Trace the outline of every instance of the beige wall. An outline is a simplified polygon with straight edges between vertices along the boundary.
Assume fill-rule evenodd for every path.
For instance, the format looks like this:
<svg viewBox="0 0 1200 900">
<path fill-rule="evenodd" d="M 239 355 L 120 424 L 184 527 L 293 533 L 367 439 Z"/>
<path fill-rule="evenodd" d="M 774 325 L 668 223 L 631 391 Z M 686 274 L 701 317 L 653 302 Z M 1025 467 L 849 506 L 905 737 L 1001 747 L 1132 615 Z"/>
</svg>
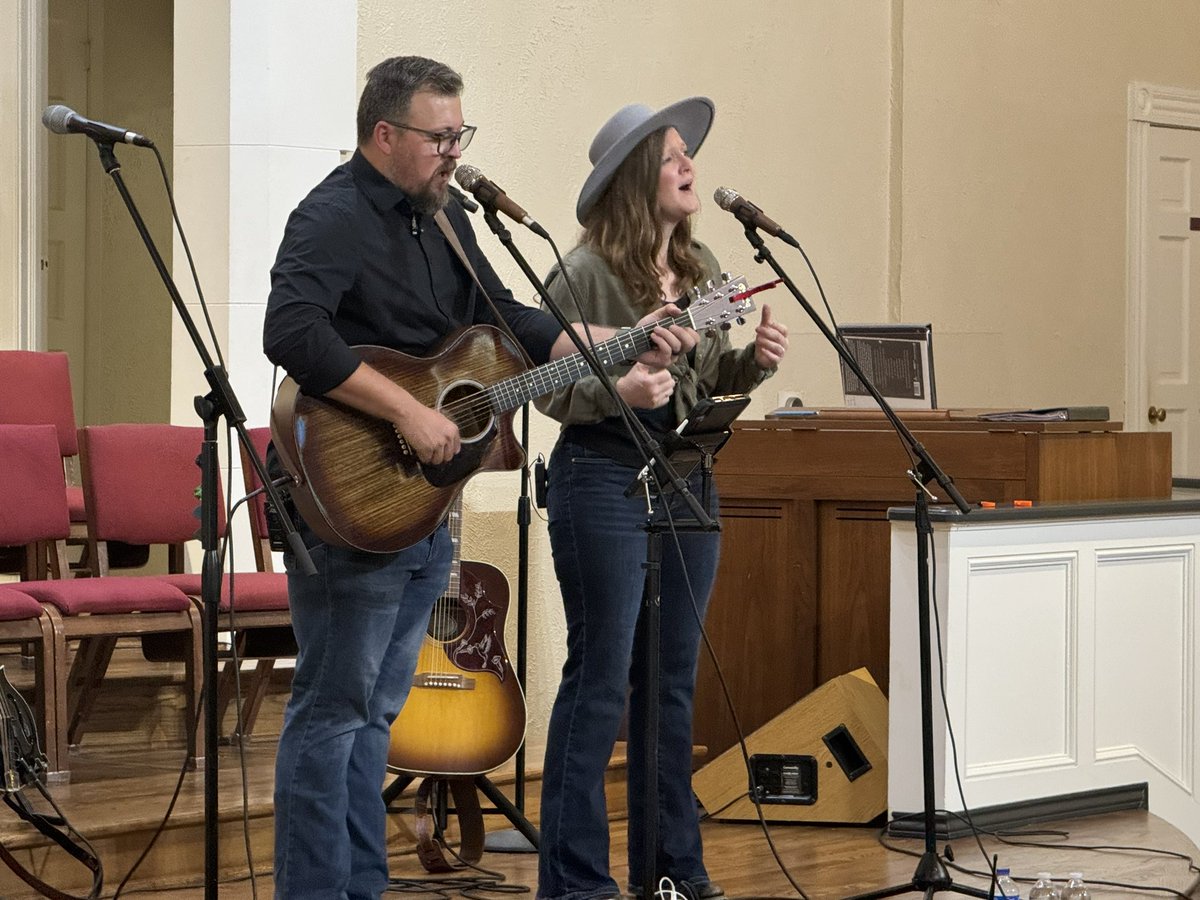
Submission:
<svg viewBox="0 0 1200 900">
<path fill-rule="evenodd" d="M 88 174 L 89 276 L 85 333 L 87 344 L 83 410 L 78 413 L 86 424 L 169 421 L 170 412 L 171 330 L 175 312 L 168 294 L 114 184 L 89 147 Z M 95 118 L 128 126 L 153 138 L 164 158 L 169 177 L 172 171 L 173 22 L 171 5 L 153 0 L 104 0 L 92 3 L 92 76 L 88 106 Z M 126 184 L 169 271 L 172 264 L 172 231 L 171 216 L 160 171 L 151 151 L 120 144 L 115 149 Z M 183 267 L 173 275 L 178 279 L 189 278 Z M 181 210 L 186 229 L 190 210 Z M 56 137 L 60 140 L 87 140 L 81 137 Z"/>
<path fill-rule="evenodd" d="M 1129 4 L 1080 0 L 985 2 L 954 0 L 908 0 L 903 7 L 903 82 L 901 318 L 935 322 L 939 402 L 950 407 L 1105 403 L 1122 418 L 1125 377 L 1127 86 L 1135 80 L 1200 90 L 1200 57 L 1194 45 L 1200 30 L 1200 4 L 1187 0 Z"/>
</svg>

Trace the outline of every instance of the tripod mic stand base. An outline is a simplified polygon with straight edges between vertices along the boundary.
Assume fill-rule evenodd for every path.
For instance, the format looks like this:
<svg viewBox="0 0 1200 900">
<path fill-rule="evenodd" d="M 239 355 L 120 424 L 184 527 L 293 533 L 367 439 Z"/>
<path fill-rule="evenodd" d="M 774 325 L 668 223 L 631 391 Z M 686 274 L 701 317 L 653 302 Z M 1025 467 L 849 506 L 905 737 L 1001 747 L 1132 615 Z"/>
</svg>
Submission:
<svg viewBox="0 0 1200 900">
<path fill-rule="evenodd" d="M 881 889 L 845 898 L 845 900 L 869 900 L 911 893 L 923 893 L 926 898 L 931 898 L 934 894 L 946 892 L 991 899 L 992 895 L 988 890 L 954 884 L 945 866 L 936 853 L 927 851 L 922 856 L 911 881 L 905 884 Z"/>
</svg>

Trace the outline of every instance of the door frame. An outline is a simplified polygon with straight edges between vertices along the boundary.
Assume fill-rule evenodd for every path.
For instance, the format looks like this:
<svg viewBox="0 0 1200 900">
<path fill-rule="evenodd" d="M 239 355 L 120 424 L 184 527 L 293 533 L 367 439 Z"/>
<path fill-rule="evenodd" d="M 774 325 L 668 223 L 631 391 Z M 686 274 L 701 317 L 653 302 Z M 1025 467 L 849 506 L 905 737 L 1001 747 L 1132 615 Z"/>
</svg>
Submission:
<svg viewBox="0 0 1200 900">
<path fill-rule="evenodd" d="M 1128 88 L 1127 246 L 1126 387 L 1124 422 L 1126 430 L 1145 431 L 1148 425 L 1142 416 L 1150 401 L 1145 375 L 1145 341 L 1146 289 L 1144 267 L 1146 252 L 1144 226 L 1148 201 L 1145 191 L 1148 180 L 1150 128 L 1156 126 L 1174 127 L 1200 131 L 1200 91 L 1131 81 Z"/>
<path fill-rule="evenodd" d="M 46 101 L 47 8 L 45 0 L 11 0 L 1 5 L 10 9 L 15 6 L 16 27 L 5 45 L 10 52 L 3 76 L 19 105 L 17 134 L 0 154 L 0 190 L 14 201 L 10 224 L 14 230 L 0 250 L 0 258 L 12 267 L 4 279 L 12 293 L 5 315 L 12 319 L 0 332 L 10 332 L 16 347 L 22 349 L 43 349 L 46 337 L 44 299 L 45 273 L 45 217 L 41 206 L 45 201 L 46 174 L 44 164 L 46 132 L 39 121 Z"/>
</svg>

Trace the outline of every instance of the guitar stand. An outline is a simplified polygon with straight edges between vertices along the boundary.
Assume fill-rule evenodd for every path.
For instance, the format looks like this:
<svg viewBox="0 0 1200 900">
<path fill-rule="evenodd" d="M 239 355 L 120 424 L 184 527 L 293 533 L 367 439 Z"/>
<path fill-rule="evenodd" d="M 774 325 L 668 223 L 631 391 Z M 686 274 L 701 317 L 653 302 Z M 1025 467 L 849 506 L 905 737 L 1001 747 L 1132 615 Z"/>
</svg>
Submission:
<svg viewBox="0 0 1200 900">
<path fill-rule="evenodd" d="M 472 860 L 466 851 L 462 857 L 472 863 L 477 862 L 483 846 L 482 815 L 503 814 L 535 851 L 540 842 L 540 833 L 487 775 L 481 775 L 456 777 L 426 776 L 423 785 L 433 781 L 432 795 L 433 807 L 431 814 L 437 829 L 444 834 L 449 818 L 449 794 L 455 794 L 455 810 L 462 826 L 464 848 L 475 842 L 474 823 L 478 823 L 478 847 L 471 847 Z M 388 812 L 410 811 L 406 808 L 392 807 L 393 803 L 410 784 L 420 776 L 410 773 L 401 773 L 383 789 L 382 796 Z M 490 809 L 479 808 L 475 791 L 483 793 L 494 806 Z M 468 795 L 455 790 L 455 784 L 461 785 L 470 782 L 472 790 Z M 446 871 L 447 869 L 431 868 L 419 847 L 419 854 L 428 871 Z M 418 830 L 419 841 L 428 844 L 434 838 L 422 834 L 420 824 Z M 423 802 L 418 797 L 417 812 L 419 821 L 423 816 Z"/>
</svg>

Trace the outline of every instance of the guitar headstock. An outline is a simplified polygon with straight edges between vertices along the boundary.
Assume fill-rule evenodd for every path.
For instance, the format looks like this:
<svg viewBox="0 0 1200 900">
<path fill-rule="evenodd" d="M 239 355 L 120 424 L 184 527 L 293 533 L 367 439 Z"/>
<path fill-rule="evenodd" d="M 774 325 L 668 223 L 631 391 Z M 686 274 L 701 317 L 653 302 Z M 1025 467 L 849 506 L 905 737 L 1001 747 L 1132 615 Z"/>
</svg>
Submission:
<svg viewBox="0 0 1200 900">
<path fill-rule="evenodd" d="M 693 288 L 685 313 L 692 319 L 692 327 L 699 331 L 720 327 L 729 328 L 733 323 L 742 324 L 745 316 L 754 311 L 755 305 L 747 292 L 751 289 L 743 277 L 722 273 L 719 286 L 710 280 L 702 287 Z"/>
</svg>

